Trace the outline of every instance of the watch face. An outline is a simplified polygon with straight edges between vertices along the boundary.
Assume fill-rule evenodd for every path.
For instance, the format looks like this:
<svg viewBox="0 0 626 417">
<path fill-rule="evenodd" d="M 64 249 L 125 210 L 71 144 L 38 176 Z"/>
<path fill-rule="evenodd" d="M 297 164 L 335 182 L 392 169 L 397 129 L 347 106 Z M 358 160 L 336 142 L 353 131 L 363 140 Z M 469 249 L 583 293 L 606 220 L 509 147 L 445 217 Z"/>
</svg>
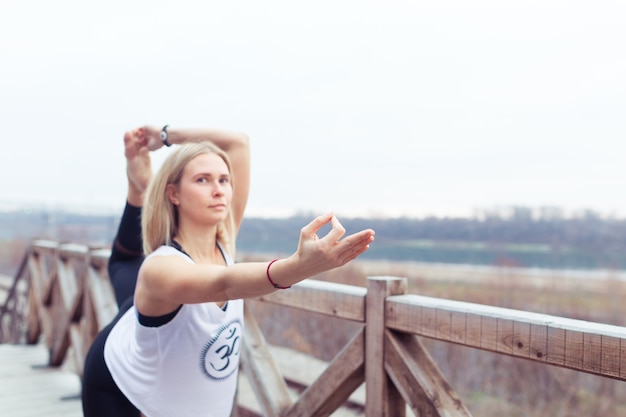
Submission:
<svg viewBox="0 0 626 417">
<path fill-rule="evenodd" d="M 167 133 L 165 131 L 161 131 L 160 134 L 161 141 L 162 140 L 166 140 L 167 138 Z"/>
</svg>

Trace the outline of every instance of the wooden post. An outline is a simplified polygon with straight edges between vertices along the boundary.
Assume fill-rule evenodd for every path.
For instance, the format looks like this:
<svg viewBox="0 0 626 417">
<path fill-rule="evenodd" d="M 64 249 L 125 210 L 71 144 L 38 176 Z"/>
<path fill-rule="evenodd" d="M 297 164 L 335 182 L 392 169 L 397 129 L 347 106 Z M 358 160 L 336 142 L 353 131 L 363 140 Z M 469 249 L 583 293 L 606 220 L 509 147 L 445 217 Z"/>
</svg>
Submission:
<svg viewBox="0 0 626 417">
<path fill-rule="evenodd" d="M 407 290 L 407 278 L 385 277 L 369 277 L 368 282 L 368 290 L 366 300 L 365 374 L 366 390 L 366 399 L 365 414 L 369 417 L 404 417 L 406 408 L 405 402 L 384 369 L 385 301 L 388 296 L 405 294 Z"/>
<path fill-rule="evenodd" d="M 284 378 L 280 372 L 270 352 L 264 337 L 251 311 L 245 306 L 244 313 L 245 326 L 244 326 L 243 349 L 241 357 L 241 366 L 250 382 L 257 400 L 262 408 L 264 417 L 278 417 L 293 404 Z"/>
</svg>

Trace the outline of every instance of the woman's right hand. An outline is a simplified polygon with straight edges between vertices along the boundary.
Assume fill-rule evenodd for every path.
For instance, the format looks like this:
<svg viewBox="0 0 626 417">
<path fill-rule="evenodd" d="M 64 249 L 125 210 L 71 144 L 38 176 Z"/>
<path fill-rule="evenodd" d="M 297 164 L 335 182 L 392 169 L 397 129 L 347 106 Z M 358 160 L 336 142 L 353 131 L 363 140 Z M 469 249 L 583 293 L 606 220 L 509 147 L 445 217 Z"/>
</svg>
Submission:
<svg viewBox="0 0 626 417">
<path fill-rule="evenodd" d="M 351 261 L 366 251 L 374 240 L 375 232 L 371 229 L 367 229 L 342 238 L 346 231 L 334 214 L 330 213 L 318 217 L 301 229 L 300 238 L 296 255 L 299 265 L 308 277 L 334 268 L 342 266 Z M 320 238 L 317 234 L 320 229 L 329 222 L 332 228 L 326 235 Z"/>
</svg>

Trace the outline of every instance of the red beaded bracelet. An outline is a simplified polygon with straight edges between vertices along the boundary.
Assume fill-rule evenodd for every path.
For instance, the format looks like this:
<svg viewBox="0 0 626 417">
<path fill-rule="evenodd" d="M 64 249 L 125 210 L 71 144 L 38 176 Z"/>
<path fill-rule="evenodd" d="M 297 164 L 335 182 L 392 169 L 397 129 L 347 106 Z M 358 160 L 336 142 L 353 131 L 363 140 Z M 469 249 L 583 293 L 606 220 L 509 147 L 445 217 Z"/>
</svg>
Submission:
<svg viewBox="0 0 626 417">
<path fill-rule="evenodd" d="M 281 286 L 275 283 L 274 282 L 271 277 L 270 274 L 270 268 L 272 264 L 278 260 L 279 259 L 275 259 L 270 262 L 269 263 L 266 270 L 266 274 L 267 278 L 273 287 L 277 289 L 288 289 L 292 287 L 290 286 Z"/>
</svg>

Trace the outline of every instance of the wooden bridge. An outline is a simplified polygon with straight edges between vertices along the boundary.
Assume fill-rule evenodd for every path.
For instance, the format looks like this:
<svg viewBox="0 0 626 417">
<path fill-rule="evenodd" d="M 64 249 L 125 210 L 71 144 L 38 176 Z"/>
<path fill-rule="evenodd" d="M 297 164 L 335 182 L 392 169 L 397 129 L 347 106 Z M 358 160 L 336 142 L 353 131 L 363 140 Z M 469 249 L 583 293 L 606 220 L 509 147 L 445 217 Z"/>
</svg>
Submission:
<svg viewBox="0 0 626 417">
<path fill-rule="evenodd" d="M 259 298 L 255 302 L 272 304 L 352 322 L 358 326 L 358 331 L 330 362 L 324 363 L 313 358 L 307 359 L 306 369 L 290 367 L 289 359 L 301 354 L 268 344 L 253 314 L 247 309 L 240 388 L 234 416 L 338 416 L 361 415 L 372 417 L 435 416 L 471 416 L 470 412 L 424 346 L 424 337 L 468 348 L 481 350 L 621 381 L 626 381 L 626 328 L 529 312 L 407 294 L 407 279 L 392 277 L 369 277 L 366 288 L 307 279 L 290 289 Z M 0 372 L 3 393 L 0 397 L 0 415 L 5 416 L 48 415 L 80 415 L 79 389 L 84 357 L 95 335 L 115 314 L 117 308 L 106 271 L 109 250 L 47 241 L 33 241 L 7 291 L 0 312 Z M 6 376 L 26 378 L 13 357 L 26 357 L 29 351 L 33 352 L 32 365 L 42 365 L 42 351 L 46 370 L 55 369 L 65 378 L 74 376 L 74 384 L 66 381 L 54 402 L 72 410 L 52 412 L 53 404 L 29 400 L 27 396 L 6 388 L 13 385 Z M 40 413 L 25 409 L 29 405 L 47 410 Z M 33 383 L 31 391 L 41 389 L 43 382 Z"/>
</svg>

